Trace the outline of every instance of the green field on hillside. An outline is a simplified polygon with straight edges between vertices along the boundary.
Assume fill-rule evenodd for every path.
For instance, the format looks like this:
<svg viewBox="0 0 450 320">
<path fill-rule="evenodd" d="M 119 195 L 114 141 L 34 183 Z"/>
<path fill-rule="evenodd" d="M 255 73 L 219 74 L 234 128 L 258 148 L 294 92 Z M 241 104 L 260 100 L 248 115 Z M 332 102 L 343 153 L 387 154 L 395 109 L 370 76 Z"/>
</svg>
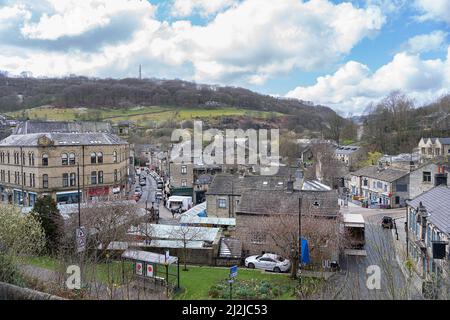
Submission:
<svg viewBox="0 0 450 320">
<path fill-rule="evenodd" d="M 144 121 L 151 121 L 160 122 L 172 119 L 176 121 L 181 121 L 191 119 L 212 119 L 227 116 L 237 116 L 248 115 L 254 117 L 266 118 L 273 115 L 278 116 L 282 114 L 277 113 L 265 112 L 234 108 L 209 109 L 195 108 L 183 108 L 152 106 L 144 107 L 109 109 L 65 108 L 45 107 L 41 107 L 7 113 L 8 116 L 15 118 L 22 117 L 26 117 L 33 120 L 50 120 L 61 121 L 84 120 L 107 121 L 116 122 L 124 120 L 130 120 L 135 122 Z"/>
</svg>

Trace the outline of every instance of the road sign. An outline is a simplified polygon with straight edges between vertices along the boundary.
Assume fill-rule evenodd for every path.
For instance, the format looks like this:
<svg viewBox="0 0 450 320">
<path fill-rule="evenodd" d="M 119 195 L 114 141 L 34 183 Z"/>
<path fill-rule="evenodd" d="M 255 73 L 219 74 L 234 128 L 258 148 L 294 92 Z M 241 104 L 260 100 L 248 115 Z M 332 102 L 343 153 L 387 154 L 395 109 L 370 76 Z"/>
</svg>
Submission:
<svg viewBox="0 0 450 320">
<path fill-rule="evenodd" d="M 135 267 L 137 276 L 138 275 L 143 275 L 143 263 L 141 262 L 136 262 L 136 266 Z"/>
<path fill-rule="evenodd" d="M 153 265 L 151 264 L 147 264 L 146 272 L 146 276 L 149 277 L 153 277 L 154 272 Z"/>
<path fill-rule="evenodd" d="M 78 228 L 77 227 L 76 232 L 77 251 L 79 253 L 84 251 L 86 249 L 86 245 L 87 235 L 85 227 L 82 226 Z"/>
<path fill-rule="evenodd" d="M 234 267 L 233 265 L 230 269 L 230 278 L 233 278 L 237 277 L 238 271 L 238 267 L 236 264 Z"/>
<path fill-rule="evenodd" d="M 169 250 L 166 250 L 165 253 L 165 262 L 168 263 L 170 257 Z"/>
</svg>

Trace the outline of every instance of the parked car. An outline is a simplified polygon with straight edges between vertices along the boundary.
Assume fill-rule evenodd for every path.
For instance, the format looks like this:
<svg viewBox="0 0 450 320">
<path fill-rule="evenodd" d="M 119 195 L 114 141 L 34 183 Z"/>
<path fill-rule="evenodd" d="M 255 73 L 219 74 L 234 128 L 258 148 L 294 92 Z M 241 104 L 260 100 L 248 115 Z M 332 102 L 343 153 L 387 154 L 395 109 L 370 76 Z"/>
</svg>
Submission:
<svg viewBox="0 0 450 320">
<path fill-rule="evenodd" d="M 392 229 L 394 226 L 394 222 L 393 218 L 388 216 L 385 216 L 382 218 L 381 225 L 383 228 Z"/>
<path fill-rule="evenodd" d="M 161 191 L 156 191 L 155 196 L 156 199 L 160 199 L 160 201 L 163 197 L 163 195 Z"/>
<path fill-rule="evenodd" d="M 289 260 L 282 257 L 278 255 L 270 253 L 264 253 L 266 254 L 250 256 L 245 259 L 245 267 L 253 269 L 255 268 L 279 273 L 280 272 L 286 272 L 290 270 L 291 264 Z"/>
<path fill-rule="evenodd" d="M 146 181 L 144 180 L 140 180 L 140 184 L 139 182 L 140 186 L 145 186 L 146 185 Z"/>
</svg>

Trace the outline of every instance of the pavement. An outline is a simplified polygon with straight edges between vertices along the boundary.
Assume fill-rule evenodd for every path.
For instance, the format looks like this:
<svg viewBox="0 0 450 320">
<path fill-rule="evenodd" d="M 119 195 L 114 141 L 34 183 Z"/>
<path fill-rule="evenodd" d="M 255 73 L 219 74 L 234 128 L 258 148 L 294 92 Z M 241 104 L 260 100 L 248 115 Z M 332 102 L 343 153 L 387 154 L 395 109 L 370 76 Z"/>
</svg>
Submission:
<svg viewBox="0 0 450 320">
<path fill-rule="evenodd" d="M 366 244 L 365 248 L 367 256 L 344 256 L 341 260 L 341 265 L 343 272 L 339 273 L 333 280 L 335 286 L 340 288 L 339 293 L 335 298 L 340 299 L 420 299 L 420 295 L 412 283 L 408 281 L 403 272 L 401 260 L 398 260 L 396 246 L 401 247 L 400 240 L 396 240 L 396 234 L 390 230 L 381 228 L 381 220 L 383 216 L 390 216 L 396 219 L 400 219 L 405 216 L 405 209 L 375 209 L 363 208 L 354 204 L 349 202 L 347 207 L 341 207 L 341 213 L 357 213 L 363 216 L 366 224 L 365 231 Z M 380 272 L 381 280 L 381 285 L 379 289 L 368 289 L 367 283 L 372 279 L 373 268 L 377 268 Z M 403 226 L 399 221 L 396 226 Z"/>
</svg>

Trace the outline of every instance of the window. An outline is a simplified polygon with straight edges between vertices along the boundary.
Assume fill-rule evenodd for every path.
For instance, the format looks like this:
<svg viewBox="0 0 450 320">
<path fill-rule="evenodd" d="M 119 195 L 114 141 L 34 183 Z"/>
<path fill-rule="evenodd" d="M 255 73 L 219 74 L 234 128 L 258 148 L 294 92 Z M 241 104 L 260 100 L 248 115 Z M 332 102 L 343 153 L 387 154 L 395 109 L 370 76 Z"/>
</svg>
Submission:
<svg viewBox="0 0 450 320">
<path fill-rule="evenodd" d="M 182 165 L 181 168 L 181 174 L 187 174 L 187 166 L 186 165 Z"/>
<path fill-rule="evenodd" d="M 29 153 L 28 154 L 29 166 L 33 165 L 32 164 L 32 162 L 31 155 L 33 154 Z"/>
<path fill-rule="evenodd" d="M 407 185 L 405 184 L 397 184 L 397 186 L 396 190 L 399 192 L 407 192 Z"/>
<path fill-rule="evenodd" d="M 97 155 L 97 162 L 100 163 L 98 164 L 103 163 L 103 153 L 99 152 Z"/>
<path fill-rule="evenodd" d="M 35 187 L 36 186 L 35 181 L 35 175 L 33 172 L 32 179 L 33 183 L 32 181 L 32 187 Z"/>
<path fill-rule="evenodd" d="M 118 180 L 118 171 L 116 168 L 114 171 L 114 182 L 117 182 Z"/>
<path fill-rule="evenodd" d="M 428 154 L 431 155 L 433 154 L 433 148 L 428 148 Z"/>
<path fill-rule="evenodd" d="M 91 184 L 95 185 L 96 183 L 97 185 L 97 173 L 96 171 L 92 171 L 91 174 Z"/>
<path fill-rule="evenodd" d="M 181 185 L 182 187 L 186 187 L 187 185 L 187 180 L 183 179 L 182 181 L 181 179 Z"/>
<path fill-rule="evenodd" d="M 227 207 L 226 203 L 226 199 L 218 199 L 218 207 L 221 208 L 225 208 Z"/>
<path fill-rule="evenodd" d="M 378 189 L 382 189 L 383 187 L 383 186 L 382 182 L 378 181 L 377 183 L 377 187 Z"/>
<path fill-rule="evenodd" d="M 98 171 L 98 184 L 103 184 L 103 171 Z"/>
<path fill-rule="evenodd" d="M 68 187 L 69 185 L 69 175 L 66 173 L 64 173 L 63 176 L 63 187 Z"/>
<path fill-rule="evenodd" d="M 91 164 L 95 164 L 97 160 L 97 158 L 96 153 L 91 153 Z"/>
<path fill-rule="evenodd" d="M 114 151 L 113 154 L 113 162 L 116 163 L 117 163 L 117 151 Z"/>
<path fill-rule="evenodd" d="M 74 153 L 70 153 L 69 156 L 69 164 L 71 165 L 75 165 L 76 161 L 75 155 Z"/>
<path fill-rule="evenodd" d="M 431 182 L 431 172 L 425 172 L 424 170 L 423 175 L 423 182 Z"/>
<path fill-rule="evenodd" d="M 47 154 L 43 154 L 42 157 L 42 165 L 44 166 L 48 166 L 48 156 Z"/>
<path fill-rule="evenodd" d="M 70 173 L 70 186 L 75 186 L 76 182 L 76 174 L 74 173 Z"/>
<path fill-rule="evenodd" d="M 43 176 L 43 188 L 48 188 L 48 176 L 49 175 L 45 174 Z"/>
<path fill-rule="evenodd" d="M 68 157 L 67 153 L 63 153 L 61 156 L 61 161 L 62 165 L 68 165 Z"/>
<path fill-rule="evenodd" d="M 439 156 L 440 154 L 440 149 L 437 148 L 435 151 L 435 155 Z"/>
<path fill-rule="evenodd" d="M 32 187 L 33 187 L 33 175 L 31 172 L 29 175 L 29 186 Z"/>
<path fill-rule="evenodd" d="M 25 165 L 25 161 L 26 157 L 25 156 L 25 152 L 22 152 L 22 165 Z"/>
<path fill-rule="evenodd" d="M 363 181 L 363 186 L 368 186 L 368 181 L 369 180 L 365 179 Z"/>
<path fill-rule="evenodd" d="M 426 154 L 426 149 L 427 148 L 423 147 L 422 146 L 421 151 L 422 154 Z"/>
<path fill-rule="evenodd" d="M 10 154 L 11 153 L 7 152 L 7 161 L 8 165 L 10 162 Z M 450 149 L 449 152 L 450 154 Z"/>
</svg>

